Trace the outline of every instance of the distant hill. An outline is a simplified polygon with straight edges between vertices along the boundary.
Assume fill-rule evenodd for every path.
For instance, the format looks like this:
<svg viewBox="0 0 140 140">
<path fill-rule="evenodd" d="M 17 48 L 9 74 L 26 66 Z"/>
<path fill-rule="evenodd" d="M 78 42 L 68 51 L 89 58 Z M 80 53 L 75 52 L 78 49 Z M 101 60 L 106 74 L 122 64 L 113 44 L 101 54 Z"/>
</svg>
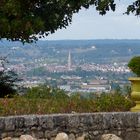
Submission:
<svg viewBox="0 0 140 140">
<path fill-rule="evenodd" d="M 0 41 L 0 56 L 4 56 L 9 55 L 8 58 L 12 60 L 15 59 L 21 59 L 24 61 L 32 61 L 33 59 L 46 58 L 53 58 L 53 57 L 57 59 L 66 59 L 68 55 L 68 51 L 71 51 L 72 57 L 74 63 L 90 63 L 88 62 L 95 63 L 109 63 L 118 61 L 121 62 L 128 62 L 130 58 L 136 55 L 140 55 L 140 40 L 70 40 L 50 41 L 39 41 L 36 43 L 23 45 L 22 43 L 18 42 L 10 42 L 5 40 L 1 40 L 3 41 Z"/>
</svg>

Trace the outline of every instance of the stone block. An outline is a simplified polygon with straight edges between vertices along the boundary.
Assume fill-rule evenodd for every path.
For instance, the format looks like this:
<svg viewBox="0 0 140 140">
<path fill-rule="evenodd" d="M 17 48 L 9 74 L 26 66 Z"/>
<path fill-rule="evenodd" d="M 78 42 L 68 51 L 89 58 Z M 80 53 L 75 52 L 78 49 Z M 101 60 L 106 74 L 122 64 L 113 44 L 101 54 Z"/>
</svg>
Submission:
<svg viewBox="0 0 140 140">
<path fill-rule="evenodd" d="M 16 117 L 15 120 L 15 125 L 16 129 L 19 129 L 24 127 L 24 119 L 25 121 L 24 117 Z"/>
<path fill-rule="evenodd" d="M 94 113 L 96 114 L 91 114 L 92 118 L 92 125 L 90 129 L 93 130 L 99 130 L 103 129 L 103 115 L 99 113 Z"/>
<path fill-rule="evenodd" d="M 62 132 L 62 133 L 57 134 L 56 138 L 54 139 L 57 140 L 68 140 L 68 135 L 67 134 Z"/>
<path fill-rule="evenodd" d="M 47 129 L 52 130 L 54 126 L 53 117 L 51 116 L 40 116 L 39 119 L 39 126 L 44 129 Z"/>
<path fill-rule="evenodd" d="M 12 140 L 12 138 L 10 137 L 6 137 L 6 138 L 1 139 L 3 140 Z"/>
<path fill-rule="evenodd" d="M 113 134 L 105 134 L 101 136 L 101 140 L 123 140 L 121 138 Z"/>
<path fill-rule="evenodd" d="M 78 129 L 80 124 L 79 117 L 78 115 L 72 115 L 68 117 L 68 125 L 67 123 L 68 127 L 68 130 L 71 132 L 76 131 L 74 130 Z M 71 131 L 72 129 L 73 131 Z"/>
<path fill-rule="evenodd" d="M 124 136 L 124 140 L 140 140 L 140 133 L 133 131 L 134 132 L 130 132 L 126 133 L 125 138 Z"/>
<path fill-rule="evenodd" d="M 30 135 L 21 135 L 19 139 L 20 140 L 38 140 L 34 138 Z"/>
<path fill-rule="evenodd" d="M 57 135 L 58 131 L 57 129 L 50 131 L 46 130 L 45 133 L 45 138 L 51 139 L 49 138 L 54 137 Z"/>
<path fill-rule="evenodd" d="M 75 140 L 75 135 L 73 134 L 69 134 L 68 138 L 69 136 L 69 140 Z"/>
<path fill-rule="evenodd" d="M 123 121 L 123 125 L 126 129 L 131 128 L 136 128 L 138 125 L 138 114 L 136 113 L 129 113 L 125 112 L 121 114 L 120 115 L 120 116 L 124 115 Z"/>
<path fill-rule="evenodd" d="M 4 118 L 0 118 L 0 130 L 4 130 L 5 124 L 5 119 Z"/>
<path fill-rule="evenodd" d="M 28 117 L 29 116 L 24 117 L 24 126 L 27 127 L 31 127 L 29 128 L 36 126 L 37 127 L 39 125 L 38 118 L 36 115 L 35 115 Z"/>
<path fill-rule="evenodd" d="M 65 115 L 55 115 L 57 116 L 53 116 L 54 127 L 60 129 L 58 130 L 63 131 L 65 129 L 66 131 L 68 122 L 68 117 Z"/>
<path fill-rule="evenodd" d="M 5 122 L 4 120 L 5 126 L 5 131 L 10 131 L 15 130 L 15 118 L 13 117 L 9 117 L 5 118 Z"/>
<path fill-rule="evenodd" d="M 123 122 L 124 116 L 123 114 L 121 115 L 117 113 L 106 113 L 104 114 L 103 115 L 103 129 L 108 129 L 112 130 L 116 129 L 120 129 L 124 128 Z"/>
</svg>

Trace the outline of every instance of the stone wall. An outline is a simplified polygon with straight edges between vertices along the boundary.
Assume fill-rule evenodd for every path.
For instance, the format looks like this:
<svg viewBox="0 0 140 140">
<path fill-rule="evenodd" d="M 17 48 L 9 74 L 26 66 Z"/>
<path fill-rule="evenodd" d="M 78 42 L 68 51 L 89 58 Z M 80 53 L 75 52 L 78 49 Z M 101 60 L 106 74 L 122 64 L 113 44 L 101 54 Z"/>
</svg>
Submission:
<svg viewBox="0 0 140 140">
<path fill-rule="evenodd" d="M 0 117 L 0 133 L 1 139 L 8 136 L 13 137 L 18 137 L 23 134 L 29 134 L 39 139 L 44 138 L 49 140 L 50 139 L 55 136 L 60 132 L 64 132 L 71 136 L 74 135 L 75 137 L 82 136 L 83 134 L 87 135 L 87 139 L 92 140 L 100 140 L 101 135 L 110 133 L 115 134 L 120 137 L 124 140 L 140 140 L 140 113 L 136 113 L 124 112 L 118 113 L 112 112 L 114 113 L 95 113 L 73 114 L 68 114 L 40 115 L 18 116 Z"/>
</svg>

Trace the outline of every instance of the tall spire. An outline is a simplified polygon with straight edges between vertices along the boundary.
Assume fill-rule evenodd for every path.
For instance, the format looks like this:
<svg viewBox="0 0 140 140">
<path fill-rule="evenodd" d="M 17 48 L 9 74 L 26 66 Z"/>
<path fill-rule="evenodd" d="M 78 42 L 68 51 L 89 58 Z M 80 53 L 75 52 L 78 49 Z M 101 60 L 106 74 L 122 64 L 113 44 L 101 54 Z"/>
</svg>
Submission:
<svg viewBox="0 0 140 140">
<path fill-rule="evenodd" d="M 71 52 L 69 50 L 68 59 L 68 70 L 71 70 Z"/>
</svg>

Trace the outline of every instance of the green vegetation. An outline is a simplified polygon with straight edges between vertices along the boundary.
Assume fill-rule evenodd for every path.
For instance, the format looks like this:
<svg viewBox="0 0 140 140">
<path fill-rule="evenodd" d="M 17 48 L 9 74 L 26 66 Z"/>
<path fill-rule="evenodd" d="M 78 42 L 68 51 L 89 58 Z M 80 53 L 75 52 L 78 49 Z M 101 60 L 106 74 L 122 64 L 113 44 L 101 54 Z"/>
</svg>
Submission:
<svg viewBox="0 0 140 140">
<path fill-rule="evenodd" d="M 12 71 L 5 71 L 7 72 L 3 71 L 0 71 L 0 98 L 7 96 L 11 97 L 16 93 L 17 85 L 15 83 L 17 80 L 17 75 Z"/>
<path fill-rule="evenodd" d="M 116 93 L 111 93 L 107 94 L 103 93 L 99 95 L 100 94 L 91 93 L 90 96 L 82 96 L 82 95 L 78 93 L 72 94 L 74 95 L 68 96 L 63 90 L 51 88 L 43 85 L 36 87 L 29 89 L 25 95 L 16 96 L 12 98 L 1 98 L 0 101 L 0 116 L 14 115 L 33 114 L 42 114 L 63 113 L 70 113 L 74 112 L 78 113 L 89 112 L 101 112 L 122 111 L 127 111 L 135 104 L 130 100 L 129 96 L 124 95 L 120 93 L 114 92 Z"/>
<path fill-rule="evenodd" d="M 136 56 L 134 57 L 129 61 L 128 66 L 134 74 L 135 74 L 140 77 L 140 56 Z"/>
<path fill-rule="evenodd" d="M 6 58 L 0 58 L 0 64 L 1 68 L 0 73 L 0 98 L 2 98 L 6 96 L 11 97 L 15 95 L 17 91 L 18 87 L 19 86 L 15 83 L 19 81 L 18 75 L 13 71 L 12 70 L 8 70 L 5 65 L 6 65 L 7 61 Z"/>
<path fill-rule="evenodd" d="M 61 0 L 55 1 L 57 0 L 41 0 L 43 1 L 37 0 L 31 0 L 33 1 L 25 0 L 2 0 L 0 4 L 0 34 L 0 38 L 5 38 L 15 40 L 25 41 L 29 42 L 32 40 L 37 39 L 35 35 L 37 34 L 40 36 L 44 36 L 49 34 L 50 33 L 54 33 L 57 29 L 66 28 L 72 20 L 72 16 L 73 14 L 78 12 L 82 7 L 87 8 L 91 5 L 95 5 L 100 14 L 104 14 L 110 9 L 115 10 L 115 5 L 113 0 L 110 0 L 102 2 L 103 1 L 83 0 L 75 1 Z"/>
<path fill-rule="evenodd" d="M 28 89 L 26 94 L 22 95 L 26 98 L 31 99 L 38 99 L 36 98 L 45 99 L 52 99 L 50 98 L 55 99 L 60 99 L 58 98 L 62 99 L 62 98 L 64 99 L 68 97 L 65 91 L 63 90 L 61 90 L 57 88 L 53 88 L 49 86 L 43 85 L 39 85 L 41 86 L 30 88 L 32 89 Z"/>
<path fill-rule="evenodd" d="M 106 12 L 110 10 L 115 11 L 115 9 L 116 5 L 114 0 L 77 0 L 79 1 L 71 0 L 72 1 L 66 0 L 31 0 L 33 1 L 25 0 L 1 0 L 0 5 L 0 39 L 5 38 L 15 40 L 19 40 L 23 42 L 30 42 L 33 40 L 37 39 L 36 35 L 38 34 L 39 37 L 47 35 L 51 33 L 53 33 L 58 29 L 65 28 L 72 22 L 72 18 L 73 14 L 79 12 L 80 9 L 84 8 L 88 9 L 90 5 L 94 6 L 98 12 L 102 15 L 106 14 Z M 136 15 L 140 15 L 139 8 L 140 8 L 140 4 L 139 0 L 136 0 L 132 5 L 128 6 L 127 12 L 125 13 L 129 14 L 131 12 L 135 14 Z"/>
</svg>

